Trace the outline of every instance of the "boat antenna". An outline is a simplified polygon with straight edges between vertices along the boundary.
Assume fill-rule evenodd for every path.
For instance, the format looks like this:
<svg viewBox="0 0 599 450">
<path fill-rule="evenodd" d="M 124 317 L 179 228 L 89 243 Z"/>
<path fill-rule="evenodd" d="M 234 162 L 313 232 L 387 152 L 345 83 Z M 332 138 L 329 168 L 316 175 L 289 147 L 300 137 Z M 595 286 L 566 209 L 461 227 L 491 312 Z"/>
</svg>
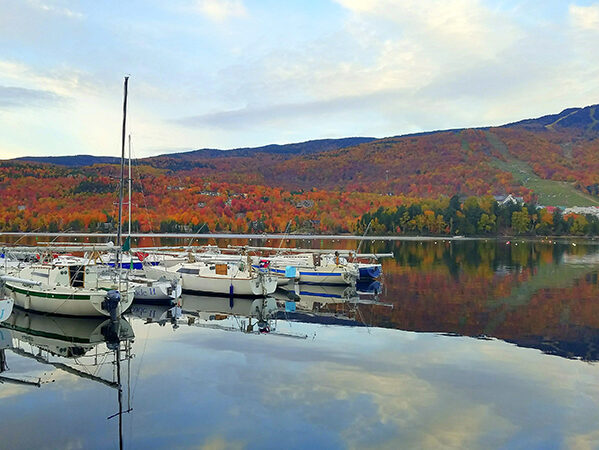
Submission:
<svg viewBox="0 0 599 450">
<path fill-rule="evenodd" d="M 124 180 L 124 170 L 125 148 L 126 124 L 127 103 L 128 85 L 129 76 L 124 76 L 124 88 L 123 111 L 122 134 L 121 163 L 119 190 L 118 226 L 117 233 L 117 243 L 116 262 L 115 267 L 120 268 L 120 257 L 122 249 L 121 234 L 122 236 L 122 216 L 123 202 Z M 120 269 L 119 271 L 119 280 L 120 278 Z"/>
</svg>

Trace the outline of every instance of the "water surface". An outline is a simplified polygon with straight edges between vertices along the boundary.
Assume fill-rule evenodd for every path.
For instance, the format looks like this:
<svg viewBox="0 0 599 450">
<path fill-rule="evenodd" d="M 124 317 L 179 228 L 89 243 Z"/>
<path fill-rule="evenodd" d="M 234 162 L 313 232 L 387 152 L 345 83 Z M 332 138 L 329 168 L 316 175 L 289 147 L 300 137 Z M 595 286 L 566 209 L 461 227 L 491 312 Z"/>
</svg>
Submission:
<svg viewBox="0 0 599 450">
<path fill-rule="evenodd" d="M 384 274 L 379 284 L 359 284 L 357 292 L 339 287 L 289 286 L 289 290 L 301 294 L 296 313 L 281 311 L 270 334 L 246 333 L 248 300 L 185 296 L 181 318 L 159 320 L 165 309 L 137 305 L 118 330 L 107 328 L 101 319 L 53 318 L 17 311 L 0 331 L 5 362 L 0 385 L 2 448 L 119 448 L 130 448 L 599 448 L 599 284 L 599 245 L 593 242 L 439 241 L 422 242 L 364 242 L 360 251 L 394 252 L 395 258 L 383 260 Z M 356 241 L 289 241 L 289 245 L 355 249 Z M 122 394 L 119 408 L 114 348 L 119 345 Z M 282 306 L 290 294 L 281 290 L 275 296 Z M 122 410 L 122 434 L 119 439 L 119 416 L 107 418 Z"/>
</svg>

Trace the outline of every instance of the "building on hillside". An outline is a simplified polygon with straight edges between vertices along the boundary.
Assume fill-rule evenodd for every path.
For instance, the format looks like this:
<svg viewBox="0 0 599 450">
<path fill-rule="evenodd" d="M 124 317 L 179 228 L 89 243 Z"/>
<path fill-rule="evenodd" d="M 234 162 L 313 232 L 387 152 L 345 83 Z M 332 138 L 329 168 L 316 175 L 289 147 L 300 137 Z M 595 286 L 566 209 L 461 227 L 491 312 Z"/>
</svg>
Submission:
<svg viewBox="0 0 599 450">
<path fill-rule="evenodd" d="M 495 195 L 493 196 L 497 203 L 502 206 L 511 203 L 516 205 L 525 203 L 523 197 L 515 196 L 513 194 L 509 194 L 507 195 Z"/>
<path fill-rule="evenodd" d="M 296 202 L 296 208 L 311 208 L 314 206 L 314 202 L 313 200 L 305 199 L 307 200 L 303 200 Z"/>
<path fill-rule="evenodd" d="M 570 214 L 591 215 L 597 217 L 599 217 L 599 207 L 596 207 L 592 206 L 590 207 L 575 207 L 565 208 L 563 212 L 564 215 Z"/>
</svg>

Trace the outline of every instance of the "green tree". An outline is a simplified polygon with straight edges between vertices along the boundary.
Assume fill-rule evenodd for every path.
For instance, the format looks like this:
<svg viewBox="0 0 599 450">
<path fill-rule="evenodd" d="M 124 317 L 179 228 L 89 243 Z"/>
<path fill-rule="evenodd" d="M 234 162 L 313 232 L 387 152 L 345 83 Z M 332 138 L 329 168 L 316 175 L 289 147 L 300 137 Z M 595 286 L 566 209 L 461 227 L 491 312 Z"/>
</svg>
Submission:
<svg viewBox="0 0 599 450">
<path fill-rule="evenodd" d="M 477 228 L 479 233 L 490 233 L 495 230 L 496 220 L 496 215 L 492 214 L 483 213 L 480 218 L 478 222 Z"/>
<path fill-rule="evenodd" d="M 573 234 L 577 235 L 581 235 L 586 234 L 588 227 L 588 221 L 585 216 L 580 215 L 575 217 L 572 225 L 570 231 Z"/>
<path fill-rule="evenodd" d="M 530 217 L 527 208 L 523 207 L 521 211 L 516 211 L 512 213 L 512 227 L 513 231 L 517 234 L 521 234 L 525 233 L 529 230 L 530 224 Z"/>
</svg>

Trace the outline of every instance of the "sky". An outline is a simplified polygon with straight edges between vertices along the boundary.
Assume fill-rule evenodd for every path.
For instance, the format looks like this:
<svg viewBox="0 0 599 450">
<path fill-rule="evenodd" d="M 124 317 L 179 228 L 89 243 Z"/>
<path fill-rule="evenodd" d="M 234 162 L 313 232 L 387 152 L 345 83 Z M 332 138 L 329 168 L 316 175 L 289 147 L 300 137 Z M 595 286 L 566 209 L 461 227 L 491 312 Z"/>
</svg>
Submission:
<svg viewBox="0 0 599 450">
<path fill-rule="evenodd" d="M 26 156 L 87 154 L 120 156 L 123 77 L 129 75 L 129 131 L 132 135 L 133 155 L 139 157 L 203 148 L 232 148 L 351 136 L 383 137 L 439 129 L 494 125 L 559 112 L 565 108 L 599 103 L 599 1 L 437 0 L 308 0 L 283 2 L 272 0 L 73 1 L 59 0 L 0 0 L 0 159 Z"/>
</svg>

